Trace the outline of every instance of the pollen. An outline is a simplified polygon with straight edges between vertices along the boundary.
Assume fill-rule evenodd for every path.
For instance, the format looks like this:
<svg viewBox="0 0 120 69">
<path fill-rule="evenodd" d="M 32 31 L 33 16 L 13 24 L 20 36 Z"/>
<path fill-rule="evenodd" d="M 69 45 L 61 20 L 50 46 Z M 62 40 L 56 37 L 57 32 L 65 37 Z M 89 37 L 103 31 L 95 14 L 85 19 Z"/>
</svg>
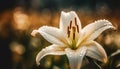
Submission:
<svg viewBox="0 0 120 69">
<path fill-rule="evenodd" d="M 74 21 L 74 22 L 71 20 L 67 28 L 67 29 L 68 38 L 72 38 L 70 39 L 75 40 L 76 36 L 77 33 L 78 35 L 79 31 L 79 27 L 77 23 L 77 18 L 75 16 Z"/>
<path fill-rule="evenodd" d="M 75 24 L 77 27 L 77 19 L 75 17 Z"/>
<path fill-rule="evenodd" d="M 70 21 L 70 30 L 72 26 L 72 21 Z"/>
<path fill-rule="evenodd" d="M 78 34 L 79 32 L 79 26 L 77 24 L 77 19 L 75 17 L 75 24 Z"/>
</svg>

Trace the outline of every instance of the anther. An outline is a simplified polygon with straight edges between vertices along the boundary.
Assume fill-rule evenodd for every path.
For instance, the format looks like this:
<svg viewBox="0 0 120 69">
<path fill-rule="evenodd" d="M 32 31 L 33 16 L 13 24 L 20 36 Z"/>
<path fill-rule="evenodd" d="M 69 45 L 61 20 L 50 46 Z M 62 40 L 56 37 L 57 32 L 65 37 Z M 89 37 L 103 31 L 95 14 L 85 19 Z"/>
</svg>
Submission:
<svg viewBox="0 0 120 69">
<path fill-rule="evenodd" d="M 70 37 L 70 32 L 69 27 L 68 25 L 67 30 L 68 37 Z"/>
<path fill-rule="evenodd" d="M 75 17 L 75 26 L 77 27 L 77 31 L 79 34 L 79 26 L 77 24 L 77 19 Z"/>
<path fill-rule="evenodd" d="M 75 17 L 75 24 L 77 27 L 77 19 Z"/>
<path fill-rule="evenodd" d="M 70 21 L 70 30 L 72 26 L 72 21 Z"/>
<path fill-rule="evenodd" d="M 79 26 L 77 24 L 77 31 L 79 34 Z"/>
</svg>

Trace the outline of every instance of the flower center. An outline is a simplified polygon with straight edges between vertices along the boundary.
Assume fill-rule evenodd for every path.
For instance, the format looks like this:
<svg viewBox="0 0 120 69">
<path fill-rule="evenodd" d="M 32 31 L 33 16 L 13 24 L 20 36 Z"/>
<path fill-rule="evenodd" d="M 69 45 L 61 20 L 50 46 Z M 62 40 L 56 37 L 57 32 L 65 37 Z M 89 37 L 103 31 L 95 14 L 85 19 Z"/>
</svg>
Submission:
<svg viewBox="0 0 120 69">
<path fill-rule="evenodd" d="M 74 19 L 74 23 L 71 19 L 69 26 L 67 28 L 67 32 L 70 43 L 69 44 L 70 48 L 75 49 L 76 49 L 76 42 L 78 41 L 79 35 L 79 27 L 77 23 L 77 19 L 75 17 Z"/>
</svg>

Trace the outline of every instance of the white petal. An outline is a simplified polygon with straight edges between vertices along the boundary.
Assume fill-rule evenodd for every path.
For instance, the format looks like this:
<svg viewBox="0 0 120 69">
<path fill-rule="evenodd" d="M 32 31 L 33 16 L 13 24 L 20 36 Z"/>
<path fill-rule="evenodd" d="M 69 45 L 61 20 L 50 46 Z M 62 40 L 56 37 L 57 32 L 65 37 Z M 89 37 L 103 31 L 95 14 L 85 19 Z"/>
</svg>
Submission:
<svg viewBox="0 0 120 69">
<path fill-rule="evenodd" d="M 73 69 L 80 69 L 82 62 L 83 59 L 85 55 L 87 48 L 85 47 L 80 47 L 79 49 L 75 50 L 71 50 L 70 48 L 66 48 L 65 51 L 69 60 L 70 68 Z"/>
<path fill-rule="evenodd" d="M 70 23 L 70 21 L 72 21 L 74 25 L 75 19 L 76 18 L 78 20 L 76 20 L 79 27 L 79 30 L 81 30 L 81 23 L 77 15 L 74 11 L 67 12 L 67 13 L 63 11 L 61 12 L 60 23 L 60 29 L 66 32 L 67 30 L 67 28 Z"/>
<path fill-rule="evenodd" d="M 89 45 L 87 49 L 86 56 L 88 56 L 102 62 L 106 63 L 107 61 L 107 56 L 105 51 L 101 45 L 94 41 L 90 44 L 92 45 Z"/>
<path fill-rule="evenodd" d="M 43 49 L 38 53 L 36 57 L 36 61 L 37 65 L 40 65 L 40 61 L 44 56 L 51 55 L 64 55 L 65 54 L 64 49 L 65 48 L 60 46 L 54 45 L 50 45 L 52 46 L 49 46 Z"/>
<path fill-rule="evenodd" d="M 110 24 L 112 23 L 106 20 L 97 20 L 99 21 L 95 21 L 94 23 L 89 24 L 85 27 L 83 28 L 82 32 L 84 33 L 85 37 L 88 37 L 88 40 L 93 40 L 98 37 L 101 33 L 107 29 L 112 28 L 114 28 L 112 24 Z"/>
<path fill-rule="evenodd" d="M 46 40 L 54 44 L 61 45 L 65 45 L 67 41 L 66 40 L 66 34 L 65 36 L 64 32 L 61 31 L 61 30 L 54 27 L 53 27 L 44 26 L 40 28 L 37 30 L 35 30 L 30 34 L 35 35 L 37 31 L 39 33 L 46 39 Z"/>
</svg>

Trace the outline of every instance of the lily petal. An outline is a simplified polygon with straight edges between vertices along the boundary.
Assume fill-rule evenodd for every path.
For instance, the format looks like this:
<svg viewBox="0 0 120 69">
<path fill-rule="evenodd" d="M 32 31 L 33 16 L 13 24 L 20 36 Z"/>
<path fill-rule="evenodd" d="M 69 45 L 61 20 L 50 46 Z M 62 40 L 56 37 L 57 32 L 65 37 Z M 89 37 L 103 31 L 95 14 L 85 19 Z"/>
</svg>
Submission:
<svg viewBox="0 0 120 69">
<path fill-rule="evenodd" d="M 40 65 L 40 61 L 44 56 L 51 55 L 64 55 L 65 54 L 64 49 L 64 47 L 55 45 L 50 45 L 52 46 L 49 46 L 43 49 L 38 53 L 36 57 L 36 61 L 37 65 Z"/>
<path fill-rule="evenodd" d="M 89 24 L 85 27 L 84 27 L 82 31 L 84 34 L 86 39 L 88 37 L 87 41 L 88 40 L 93 40 L 98 37 L 101 33 L 107 29 L 112 28 L 113 28 L 115 27 L 111 24 L 112 23 L 107 20 L 97 20 L 99 21 L 95 21 L 94 23 Z"/>
<path fill-rule="evenodd" d="M 73 25 L 75 21 L 75 17 L 76 19 L 77 25 L 79 26 L 79 30 L 81 30 L 81 23 L 77 15 L 74 11 L 67 12 L 67 13 L 63 11 L 61 12 L 60 23 L 60 29 L 66 32 L 67 34 L 67 28 L 69 24 L 70 26 L 70 22 L 71 20 Z"/>
<path fill-rule="evenodd" d="M 45 39 L 51 43 L 64 46 L 67 41 L 66 38 L 67 40 L 65 33 L 61 31 L 61 30 L 54 27 L 42 26 L 44 27 L 39 28 L 38 30 L 34 30 L 32 33 L 34 36 L 36 32 L 40 33 Z"/>
<path fill-rule="evenodd" d="M 73 69 L 80 69 L 82 62 L 83 59 L 85 55 L 87 48 L 88 47 L 80 47 L 79 49 L 75 50 L 69 49 L 71 48 L 66 48 L 65 51 L 69 60 L 70 68 Z"/>
<path fill-rule="evenodd" d="M 93 40 L 92 44 L 89 45 L 91 46 L 88 46 L 86 54 L 86 56 L 90 57 L 102 62 L 106 63 L 107 61 L 107 56 L 105 51 L 102 46 L 98 43 L 94 41 Z"/>
</svg>

